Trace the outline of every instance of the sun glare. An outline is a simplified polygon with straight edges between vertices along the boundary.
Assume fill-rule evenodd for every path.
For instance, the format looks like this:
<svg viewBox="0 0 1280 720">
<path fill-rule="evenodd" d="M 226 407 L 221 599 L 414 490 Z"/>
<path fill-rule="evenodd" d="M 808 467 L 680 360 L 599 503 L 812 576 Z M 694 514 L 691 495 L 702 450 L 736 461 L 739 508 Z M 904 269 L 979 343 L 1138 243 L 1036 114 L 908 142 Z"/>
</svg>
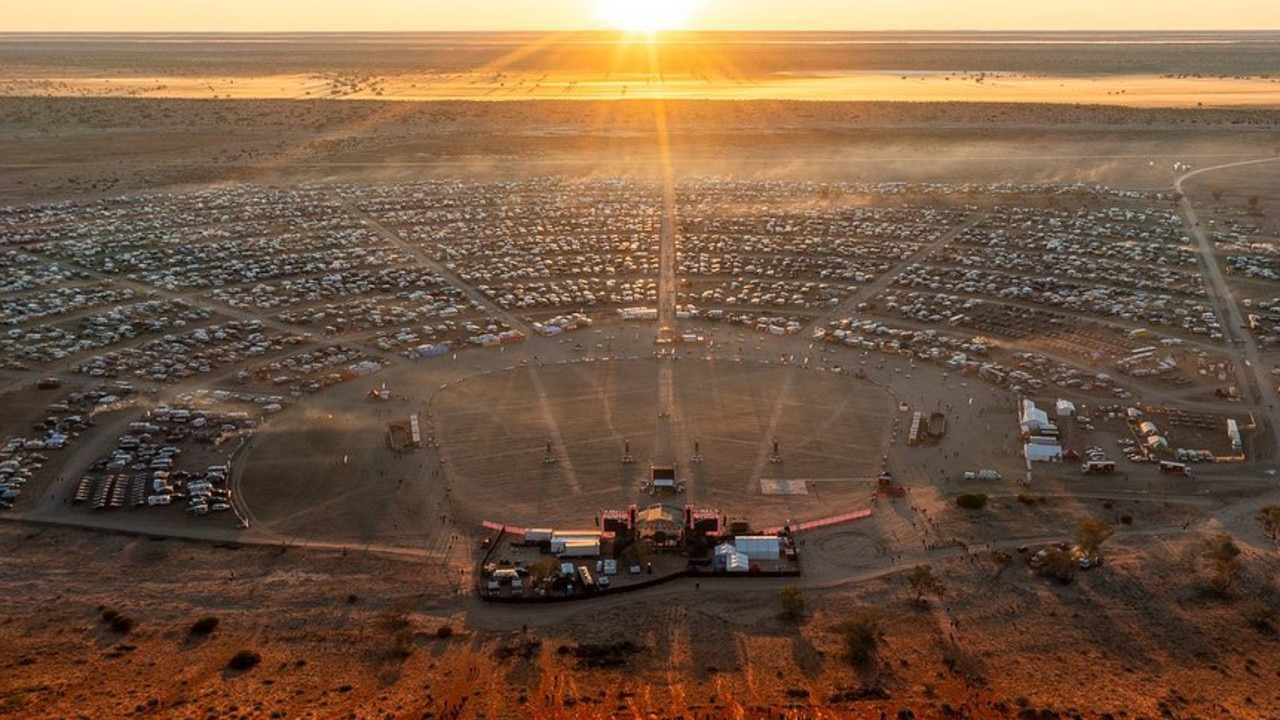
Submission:
<svg viewBox="0 0 1280 720">
<path fill-rule="evenodd" d="M 596 0 L 597 14 L 603 21 L 620 30 L 631 32 L 654 32 L 680 29 L 686 26 L 694 14 L 698 0 Z"/>
</svg>

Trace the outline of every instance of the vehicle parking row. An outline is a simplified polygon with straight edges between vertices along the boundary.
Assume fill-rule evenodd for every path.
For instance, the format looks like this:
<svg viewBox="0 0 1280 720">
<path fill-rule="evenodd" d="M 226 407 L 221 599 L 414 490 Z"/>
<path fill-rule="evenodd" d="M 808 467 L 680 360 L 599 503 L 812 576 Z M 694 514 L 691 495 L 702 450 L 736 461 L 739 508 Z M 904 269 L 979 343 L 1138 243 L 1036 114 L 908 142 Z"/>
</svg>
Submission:
<svg viewBox="0 0 1280 720">
<path fill-rule="evenodd" d="M 10 354 L 22 359 L 40 362 L 49 362 L 108 347 L 150 334 L 164 333 L 194 322 L 205 321 L 214 315 L 211 309 L 192 305 L 181 300 L 164 300 L 156 299 L 121 305 L 82 317 L 76 322 L 42 324 L 27 327 L 0 340 L 0 354 Z"/>
<path fill-rule="evenodd" d="M 207 374 L 216 369 L 242 364 L 247 360 L 281 352 L 287 348 L 307 341 L 307 335 L 266 329 L 259 320 L 244 321 L 233 320 L 195 329 L 179 335 L 172 334 L 90 358 L 74 367 L 73 371 L 96 377 L 136 377 L 158 382 L 172 382 L 198 374 Z"/>
</svg>

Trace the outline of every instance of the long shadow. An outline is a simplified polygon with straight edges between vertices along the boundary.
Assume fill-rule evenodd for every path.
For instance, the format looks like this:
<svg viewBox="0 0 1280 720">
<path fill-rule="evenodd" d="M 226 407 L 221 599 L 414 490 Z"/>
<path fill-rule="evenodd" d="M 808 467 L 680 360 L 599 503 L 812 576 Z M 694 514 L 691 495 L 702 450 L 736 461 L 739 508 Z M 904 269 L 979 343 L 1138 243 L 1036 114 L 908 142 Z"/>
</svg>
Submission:
<svg viewBox="0 0 1280 720">
<path fill-rule="evenodd" d="M 826 666 L 826 661 L 824 656 L 802 632 L 796 632 L 792 641 L 791 655 L 795 666 L 803 674 L 806 679 L 815 679 L 821 676 Z"/>
<path fill-rule="evenodd" d="M 701 678 L 723 671 L 733 671 L 744 667 L 746 663 L 741 647 L 735 642 L 733 637 L 737 630 L 733 625 L 713 615 L 698 613 L 685 616 L 684 630 L 688 635 L 688 643 L 694 672 Z"/>
<path fill-rule="evenodd" d="M 1216 665 L 1226 660 L 1223 646 L 1203 627 L 1183 618 L 1196 610 L 1188 606 L 1199 601 L 1210 607 L 1218 601 L 1205 595 L 1195 586 L 1193 577 L 1187 577 L 1189 596 L 1180 601 L 1162 581 L 1155 587 L 1142 587 L 1129 582 L 1114 582 L 1104 574 L 1113 571 L 1105 567 L 1077 578 L 1075 591 L 1083 601 L 1093 607 L 1118 607 L 1128 612 L 1123 615 L 1092 612 L 1085 631 L 1097 647 L 1123 650 L 1131 667 L 1152 670 L 1159 667 L 1158 658 L 1144 648 L 1144 644 L 1154 645 L 1169 662 L 1178 665 Z M 1216 622 L 1212 612 L 1204 616 L 1207 623 Z M 1091 576 L 1098 574 L 1098 582 Z"/>
</svg>

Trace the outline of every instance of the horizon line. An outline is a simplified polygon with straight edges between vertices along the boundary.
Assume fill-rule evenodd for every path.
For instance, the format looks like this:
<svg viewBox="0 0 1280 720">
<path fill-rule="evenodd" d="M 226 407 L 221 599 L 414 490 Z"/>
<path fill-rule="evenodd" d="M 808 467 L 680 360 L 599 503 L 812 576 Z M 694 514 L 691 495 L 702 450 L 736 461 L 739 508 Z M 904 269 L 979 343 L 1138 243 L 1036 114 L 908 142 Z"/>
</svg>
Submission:
<svg viewBox="0 0 1280 720">
<path fill-rule="evenodd" d="M 823 35 L 868 34 L 1017 34 L 1021 33 L 1056 34 L 1114 33 L 1118 34 L 1179 33 L 1280 34 L 1280 26 L 1264 28 L 1031 28 L 1003 29 L 962 28 L 952 29 L 889 28 L 871 29 L 819 29 L 809 28 L 743 29 L 723 28 L 667 30 L 649 33 L 622 31 L 610 28 L 538 29 L 453 29 L 443 30 L 367 29 L 357 30 L 217 29 L 203 30 L 181 29 L 141 29 L 135 30 L 113 29 L 42 29 L 0 30 L 0 36 L 25 35 L 407 35 L 552 34 L 575 35 L 599 35 L 672 37 L 705 34 L 800 34 Z"/>
</svg>

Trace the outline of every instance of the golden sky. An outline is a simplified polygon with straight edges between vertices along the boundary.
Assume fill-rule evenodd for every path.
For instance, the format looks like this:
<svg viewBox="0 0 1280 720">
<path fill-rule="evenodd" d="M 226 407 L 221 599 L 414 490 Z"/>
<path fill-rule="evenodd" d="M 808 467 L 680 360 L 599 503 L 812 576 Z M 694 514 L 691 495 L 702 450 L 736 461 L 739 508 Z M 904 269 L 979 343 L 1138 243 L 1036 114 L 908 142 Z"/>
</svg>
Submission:
<svg viewBox="0 0 1280 720">
<path fill-rule="evenodd" d="M 309 0 L 302 2 L 282 0 L 39 0 L 8 3 L 0 17 L 0 31 L 465 31 L 496 30 L 584 30 L 605 28 L 595 0 Z M 699 6 L 689 29 L 760 30 L 1005 30 L 1280 29 L 1280 2 L 1256 0 L 1073 0 L 1069 2 L 1038 2 L 1031 0 L 907 0 L 868 2 L 857 0 L 689 0 Z"/>
</svg>

